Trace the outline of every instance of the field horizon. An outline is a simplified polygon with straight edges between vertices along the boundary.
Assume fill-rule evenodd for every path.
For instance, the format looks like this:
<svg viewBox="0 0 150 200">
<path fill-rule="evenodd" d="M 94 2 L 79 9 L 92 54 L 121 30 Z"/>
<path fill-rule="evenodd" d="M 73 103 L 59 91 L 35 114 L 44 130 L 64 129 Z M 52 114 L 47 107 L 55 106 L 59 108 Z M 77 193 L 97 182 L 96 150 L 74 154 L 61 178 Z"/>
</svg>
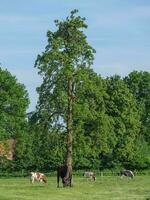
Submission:
<svg viewBox="0 0 150 200">
<path fill-rule="evenodd" d="M 132 180 L 126 177 L 122 178 L 115 176 L 98 176 L 95 182 L 80 176 L 73 176 L 73 187 L 62 188 L 62 183 L 60 188 L 57 188 L 56 177 L 48 177 L 48 182 L 47 184 L 35 182 L 34 185 L 30 183 L 29 177 L 21 178 L 0 178 L 0 200 L 34 200 L 32 199 L 41 200 L 72 200 L 112 200 L 150 200 L 150 189 L 149 184 L 150 176 L 137 176 Z"/>
</svg>

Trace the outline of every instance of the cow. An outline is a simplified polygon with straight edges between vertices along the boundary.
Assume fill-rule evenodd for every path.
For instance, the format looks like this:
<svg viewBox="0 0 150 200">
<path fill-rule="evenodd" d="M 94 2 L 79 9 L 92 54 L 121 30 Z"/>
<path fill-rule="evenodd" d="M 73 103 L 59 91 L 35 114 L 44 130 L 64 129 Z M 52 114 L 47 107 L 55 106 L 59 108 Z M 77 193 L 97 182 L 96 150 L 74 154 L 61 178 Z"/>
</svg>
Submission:
<svg viewBox="0 0 150 200">
<path fill-rule="evenodd" d="M 83 176 L 87 178 L 90 178 L 92 181 L 92 178 L 95 182 L 96 178 L 96 177 L 94 173 L 95 172 L 87 171 L 85 172 L 84 172 Z"/>
<path fill-rule="evenodd" d="M 61 176 L 63 187 L 70 186 L 71 188 L 72 184 L 72 166 L 69 165 L 68 167 L 65 163 L 65 165 L 62 165 L 57 168 L 57 187 L 59 187 L 59 179 Z"/>
<path fill-rule="evenodd" d="M 130 170 L 123 170 L 120 172 L 120 176 L 123 177 L 124 176 L 129 177 L 133 179 L 134 175 L 134 173 Z"/>
<path fill-rule="evenodd" d="M 42 182 L 47 183 L 47 176 L 46 178 L 45 174 L 38 172 L 30 172 L 30 182 L 33 183 L 36 181 L 38 182 Z"/>
</svg>

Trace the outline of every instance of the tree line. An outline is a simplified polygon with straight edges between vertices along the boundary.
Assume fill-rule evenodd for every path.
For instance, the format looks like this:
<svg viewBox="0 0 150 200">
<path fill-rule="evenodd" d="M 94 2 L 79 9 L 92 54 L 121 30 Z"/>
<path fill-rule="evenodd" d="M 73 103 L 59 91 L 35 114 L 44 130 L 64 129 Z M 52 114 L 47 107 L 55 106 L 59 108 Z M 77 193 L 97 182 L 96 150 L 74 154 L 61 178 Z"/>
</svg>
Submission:
<svg viewBox="0 0 150 200">
<path fill-rule="evenodd" d="M 29 103 L 28 93 L 24 85 L 18 83 L 17 79 L 6 70 L 0 69 L 0 110 L 0 137 L 1 141 L 11 138 L 17 139 L 16 148 L 14 158 L 11 162 L 1 156 L 0 171 L 38 170 L 47 171 L 52 170 L 56 170 L 57 166 L 66 161 L 72 165 L 74 169 L 110 169 L 114 168 L 147 169 L 150 167 L 150 73 L 143 71 L 133 71 L 125 77 L 121 77 L 116 75 L 105 78 L 93 71 L 92 67 L 95 51 L 88 43 L 83 30 L 87 28 L 84 17 L 76 16 L 77 10 L 75 10 L 63 21 L 55 20 L 57 31 L 47 31 L 47 39 L 48 43 L 43 53 L 37 56 L 35 65 L 43 79 L 42 84 L 36 88 L 39 96 L 36 108 L 33 112 L 26 113 Z"/>
</svg>

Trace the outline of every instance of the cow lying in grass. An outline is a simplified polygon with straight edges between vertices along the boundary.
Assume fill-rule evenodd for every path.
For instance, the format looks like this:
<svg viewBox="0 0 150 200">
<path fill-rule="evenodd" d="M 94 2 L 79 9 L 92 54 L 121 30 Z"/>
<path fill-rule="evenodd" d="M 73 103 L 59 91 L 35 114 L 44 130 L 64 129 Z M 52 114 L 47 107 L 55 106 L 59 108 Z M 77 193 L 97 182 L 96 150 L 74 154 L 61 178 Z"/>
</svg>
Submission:
<svg viewBox="0 0 150 200">
<path fill-rule="evenodd" d="M 31 183 L 32 183 L 36 182 L 34 181 L 41 182 L 47 183 L 47 178 L 43 173 L 35 172 L 30 172 L 30 179 Z"/>
<path fill-rule="evenodd" d="M 124 176 L 129 177 L 133 179 L 134 175 L 134 173 L 130 170 L 123 170 L 120 172 L 120 176 L 123 177 Z"/>
<path fill-rule="evenodd" d="M 94 172 L 89 171 L 85 171 L 87 172 L 84 172 L 83 176 L 92 180 L 92 178 L 95 182 L 96 178 Z"/>
</svg>

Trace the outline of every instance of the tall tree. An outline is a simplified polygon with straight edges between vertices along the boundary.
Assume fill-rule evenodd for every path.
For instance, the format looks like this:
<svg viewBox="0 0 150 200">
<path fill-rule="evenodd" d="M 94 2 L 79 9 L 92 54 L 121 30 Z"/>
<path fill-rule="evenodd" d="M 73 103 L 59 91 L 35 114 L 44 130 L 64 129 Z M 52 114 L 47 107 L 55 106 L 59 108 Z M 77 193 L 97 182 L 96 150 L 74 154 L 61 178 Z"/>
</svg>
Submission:
<svg viewBox="0 0 150 200">
<path fill-rule="evenodd" d="M 9 139 L 13 139 L 17 141 L 15 146 L 15 150 L 14 157 L 12 157 L 16 160 L 8 163 L 6 162 L 1 164 L 1 168 L 7 170 L 11 169 L 9 167 L 15 162 L 15 165 L 19 164 L 20 168 L 22 168 L 20 160 L 25 154 L 24 148 L 25 142 L 23 138 L 25 137 L 27 128 L 26 111 L 27 108 L 29 104 L 29 100 L 27 90 L 26 90 L 24 85 L 19 83 L 16 78 L 16 77 L 11 75 L 11 73 L 6 70 L 4 70 L 0 68 L 0 138 L 1 142 L 6 141 Z M 9 165 L 4 165 L 7 163 Z"/>
<path fill-rule="evenodd" d="M 68 175 L 72 169 L 72 159 L 73 125 L 73 109 L 75 98 L 75 93 L 77 82 L 75 77 L 79 77 L 80 70 L 78 70 L 81 66 L 85 68 L 89 67 L 92 63 L 94 58 L 93 54 L 95 51 L 87 42 L 85 34 L 83 33 L 83 29 L 87 28 L 85 21 L 85 19 L 74 15 L 79 11 L 73 10 L 69 16 L 63 21 L 55 20 L 55 24 L 57 28 L 56 32 L 47 31 L 48 43 L 44 52 L 40 55 L 38 55 L 35 66 L 39 69 L 39 73 L 43 78 L 43 83 L 37 90 L 39 94 L 39 100 L 37 108 L 40 117 L 38 118 L 42 119 L 46 126 L 48 128 L 52 126 L 63 126 L 67 133 L 67 148 L 66 163 L 68 167 L 67 175 L 65 180 L 68 181 Z"/>
<path fill-rule="evenodd" d="M 141 126 L 141 131 L 140 129 L 141 134 L 150 145 L 150 74 L 149 72 L 139 71 L 141 72 L 133 71 L 127 76 L 124 79 L 130 90 L 133 94 L 137 102 L 137 106 L 139 114 L 140 114 Z"/>
<path fill-rule="evenodd" d="M 124 78 L 124 80 L 130 90 L 134 96 L 136 100 L 138 113 L 139 113 L 141 125 L 140 128 L 140 135 L 137 141 L 136 145 L 137 149 L 137 153 L 135 157 L 135 162 L 134 160 L 135 165 L 139 168 L 145 168 L 150 166 L 150 119 L 150 73 L 145 71 L 139 71 L 141 72 L 135 71 L 134 71 Z"/>
<path fill-rule="evenodd" d="M 104 101 L 107 95 L 106 92 L 106 87 L 105 80 L 98 75 L 91 69 L 80 68 L 81 76 L 78 76 L 79 82 L 76 86 L 76 100 L 74 106 L 74 158 L 74 164 L 77 169 L 81 168 L 87 169 L 91 169 L 95 168 L 99 169 L 101 165 L 101 161 L 99 157 L 100 153 L 109 153 L 112 151 L 113 145 L 114 136 L 112 120 L 105 112 L 106 110 Z"/>
<path fill-rule="evenodd" d="M 0 137 L 2 141 L 2 139 L 15 138 L 22 133 L 22 129 L 24 128 L 26 115 L 26 110 L 29 104 L 29 101 L 28 94 L 23 84 L 18 83 L 16 77 L 12 76 L 11 73 L 6 70 L 4 70 L 0 68 Z"/>
</svg>

